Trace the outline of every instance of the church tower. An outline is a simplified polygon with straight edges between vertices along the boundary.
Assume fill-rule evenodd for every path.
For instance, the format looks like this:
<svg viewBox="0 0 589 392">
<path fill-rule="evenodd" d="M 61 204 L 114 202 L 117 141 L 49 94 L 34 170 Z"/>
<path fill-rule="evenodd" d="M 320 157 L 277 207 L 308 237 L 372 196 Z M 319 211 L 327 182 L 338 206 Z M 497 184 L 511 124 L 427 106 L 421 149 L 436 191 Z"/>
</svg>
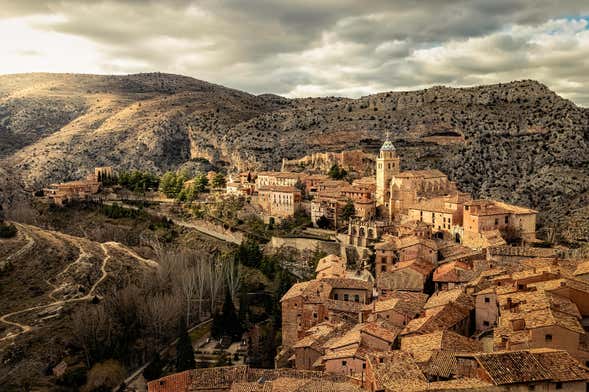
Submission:
<svg viewBox="0 0 589 392">
<path fill-rule="evenodd" d="M 376 204 L 377 208 L 383 206 L 388 211 L 390 195 L 390 185 L 393 177 L 400 172 L 400 158 L 396 155 L 396 150 L 392 142 L 390 141 L 389 132 L 387 132 L 385 140 L 380 150 L 379 156 L 376 161 Z"/>
</svg>

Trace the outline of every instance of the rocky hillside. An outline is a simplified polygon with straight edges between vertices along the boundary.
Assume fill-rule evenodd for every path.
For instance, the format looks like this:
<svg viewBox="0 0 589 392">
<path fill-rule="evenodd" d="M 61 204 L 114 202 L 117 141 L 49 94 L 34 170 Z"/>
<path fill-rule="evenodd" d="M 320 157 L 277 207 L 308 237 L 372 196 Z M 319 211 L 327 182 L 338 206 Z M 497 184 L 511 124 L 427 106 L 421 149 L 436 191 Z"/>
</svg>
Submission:
<svg viewBox="0 0 589 392">
<path fill-rule="evenodd" d="M 59 232 L 46 230 L 34 226 L 17 224 L 18 233 L 13 239 L 0 239 L 0 296 L 2 300 L 0 313 L 0 390 L 12 390 L 9 385 L 20 383 L 27 379 L 34 380 L 51 374 L 51 370 L 62 358 L 73 353 L 72 318 L 76 311 L 93 306 L 122 288 L 144 279 L 156 271 L 157 263 L 140 256 L 130 249 L 116 242 L 99 243 L 84 238 L 67 235 Z"/>
<path fill-rule="evenodd" d="M 552 223 L 589 204 L 589 112 L 560 97 L 538 82 L 524 81 L 462 89 L 435 87 L 423 91 L 381 93 L 357 99 L 325 98 L 289 99 L 267 94 L 257 96 L 181 76 L 162 74 L 144 74 L 125 76 L 27 74 L 0 76 L 0 163 L 30 190 L 50 181 L 82 177 L 94 165 L 112 165 L 121 169 L 139 168 L 160 171 L 205 161 L 229 169 L 278 169 L 283 158 L 295 159 L 317 152 L 353 149 L 376 152 L 386 131 L 390 131 L 406 168 L 437 168 L 443 170 L 465 190 L 481 197 L 493 197 L 542 209 L 542 222 Z"/>
</svg>

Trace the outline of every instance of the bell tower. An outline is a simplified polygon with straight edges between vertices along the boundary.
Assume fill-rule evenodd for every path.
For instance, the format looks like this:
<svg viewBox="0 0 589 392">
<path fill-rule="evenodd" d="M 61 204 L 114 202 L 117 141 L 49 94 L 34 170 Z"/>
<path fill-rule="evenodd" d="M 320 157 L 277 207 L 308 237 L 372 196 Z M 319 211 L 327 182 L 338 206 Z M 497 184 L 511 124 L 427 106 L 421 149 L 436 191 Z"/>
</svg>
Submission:
<svg viewBox="0 0 589 392">
<path fill-rule="evenodd" d="M 376 161 L 376 204 L 377 208 L 381 206 L 387 207 L 383 209 L 388 211 L 390 195 L 390 185 L 393 177 L 400 172 L 400 158 L 396 155 L 396 150 L 393 144 L 390 140 L 389 132 L 387 132 L 386 137 Z"/>
</svg>

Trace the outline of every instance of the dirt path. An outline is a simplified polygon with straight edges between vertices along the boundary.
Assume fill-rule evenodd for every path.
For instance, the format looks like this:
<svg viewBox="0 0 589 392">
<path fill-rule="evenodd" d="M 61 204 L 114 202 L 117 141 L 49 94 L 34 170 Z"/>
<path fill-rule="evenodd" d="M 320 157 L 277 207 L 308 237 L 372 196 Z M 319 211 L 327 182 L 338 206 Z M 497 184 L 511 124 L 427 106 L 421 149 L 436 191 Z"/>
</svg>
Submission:
<svg viewBox="0 0 589 392">
<path fill-rule="evenodd" d="M 8 340 L 30 331 L 34 328 L 8 319 L 12 317 L 33 311 L 45 309 L 55 306 L 61 306 L 70 303 L 85 301 L 92 299 L 94 297 L 96 288 L 108 277 L 108 272 L 106 271 L 106 267 L 111 257 L 106 244 L 100 244 L 101 247 L 104 253 L 103 261 L 100 269 L 101 271 L 101 276 L 93 285 L 87 294 L 81 297 L 65 300 L 58 300 L 48 304 L 35 306 L 13 312 L 0 316 L 0 322 L 20 328 L 21 332 L 10 334 L 3 338 L 0 338 L 0 341 Z M 76 261 L 68 266 L 68 267 L 77 262 L 78 260 Z"/>
<path fill-rule="evenodd" d="M 72 266 L 78 264 L 84 259 L 89 259 L 91 255 L 85 251 L 80 241 L 75 240 L 75 243 L 79 250 L 79 254 L 76 260 L 66 266 L 61 272 L 56 275 L 56 281 L 60 277 L 66 274 Z M 49 298 L 55 301 L 58 301 L 54 296 L 56 292 L 63 288 L 63 285 L 59 286 L 52 283 L 48 280 L 46 281 L 49 285 L 54 288 L 48 295 Z"/>
<path fill-rule="evenodd" d="M 3 263 L 5 264 L 11 261 L 16 259 L 25 254 L 31 250 L 35 244 L 35 240 L 25 231 L 23 225 L 16 223 L 13 224 L 18 228 L 18 232 L 22 234 L 27 241 L 27 242 L 22 248 L 15 252 L 11 255 L 7 257 Z"/>
<path fill-rule="evenodd" d="M 156 261 L 149 259 L 144 258 L 132 250 L 128 248 L 121 245 L 120 243 L 116 242 L 107 242 L 107 244 L 112 246 L 115 247 L 121 251 L 126 253 L 133 258 L 141 261 L 148 266 L 154 268 L 156 268 L 160 265 Z"/>
</svg>

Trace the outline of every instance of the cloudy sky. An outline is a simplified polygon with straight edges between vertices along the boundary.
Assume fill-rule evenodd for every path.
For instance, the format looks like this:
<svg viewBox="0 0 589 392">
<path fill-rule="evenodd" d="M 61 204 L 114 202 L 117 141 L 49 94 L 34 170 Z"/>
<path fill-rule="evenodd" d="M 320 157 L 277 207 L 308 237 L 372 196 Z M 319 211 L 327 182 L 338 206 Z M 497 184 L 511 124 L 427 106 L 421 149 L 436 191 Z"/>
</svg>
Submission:
<svg viewBox="0 0 589 392">
<path fill-rule="evenodd" d="M 589 0 L 476 0 L 470 1 L 426 0 L 201 0 L 0 0 L 0 74 L 38 71 L 92 73 L 129 73 L 159 71 L 183 74 L 255 93 L 270 92 L 292 97 L 335 95 L 355 97 L 379 91 L 415 89 L 436 85 L 464 86 L 531 78 L 539 80 L 560 94 L 584 106 L 589 106 Z"/>
</svg>

